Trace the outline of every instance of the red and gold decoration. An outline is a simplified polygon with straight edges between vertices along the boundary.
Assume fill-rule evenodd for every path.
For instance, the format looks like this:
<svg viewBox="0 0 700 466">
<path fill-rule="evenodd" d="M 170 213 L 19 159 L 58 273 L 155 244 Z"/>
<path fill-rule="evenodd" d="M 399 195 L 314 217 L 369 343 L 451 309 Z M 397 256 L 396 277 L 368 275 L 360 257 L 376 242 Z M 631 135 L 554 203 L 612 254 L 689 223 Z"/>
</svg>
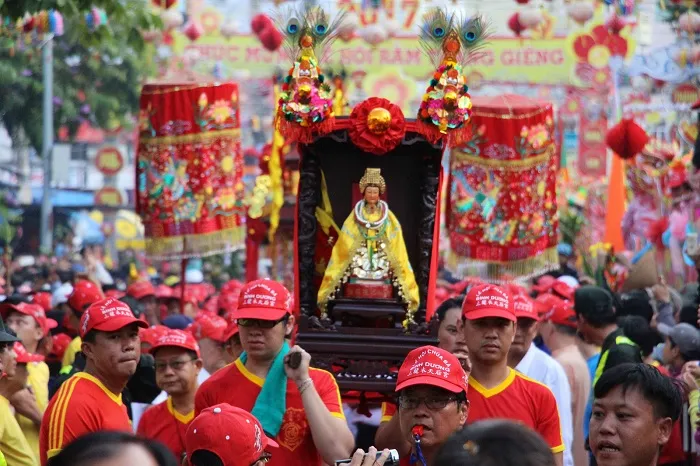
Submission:
<svg viewBox="0 0 700 466">
<path fill-rule="evenodd" d="M 124 166 L 124 160 L 120 150 L 114 146 L 107 146 L 99 149 L 95 157 L 95 166 L 104 176 L 114 176 L 119 173 Z"/>
<path fill-rule="evenodd" d="M 472 139 L 463 147 L 453 150 L 451 162 L 447 222 L 451 246 L 446 265 L 457 277 L 476 276 L 495 282 L 506 282 L 517 279 L 536 276 L 558 267 L 557 245 L 558 239 L 558 224 L 556 194 L 556 177 L 557 167 L 552 105 L 513 95 L 501 96 L 475 100 L 471 124 L 474 129 Z"/>
<path fill-rule="evenodd" d="M 635 156 L 641 152 L 649 141 L 649 137 L 645 130 L 638 125 L 631 119 L 623 119 L 609 130 L 606 136 L 606 144 L 613 152 L 623 159 L 629 159 Z"/>
<path fill-rule="evenodd" d="M 386 99 L 373 97 L 359 104 L 354 108 L 350 118 L 349 136 L 352 142 L 363 151 L 377 155 L 382 155 L 396 148 L 404 137 L 406 129 L 406 124 L 404 116 L 400 108 Z"/>
<path fill-rule="evenodd" d="M 241 247 L 245 237 L 245 210 L 242 203 L 244 187 L 242 180 L 242 156 L 240 144 L 239 91 L 235 83 L 210 85 L 198 84 L 187 85 L 155 84 L 143 86 L 140 104 L 136 210 L 142 218 L 145 229 L 147 253 L 153 257 L 168 259 L 182 259 L 230 251 Z"/>
<path fill-rule="evenodd" d="M 318 7 L 313 7 L 291 16 L 283 31 L 285 46 L 294 63 L 282 85 L 279 102 L 278 125 L 284 137 L 288 140 L 309 143 L 317 136 L 327 134 L 334 129 L 333 95 L 319 65 L 318 57 L 323 57 L 325 52 L 336 37 L 341 16 L 332 22 L 326 13 Z"/>
<path fill-rule="evenodd" d="M 422 47 L 435 67 L 436 71 L 422 100 L 418 116 L 424 137 L 434 143 L 448 136 L 451 145 L 460 145 L 470 138 L 470 128 L 468 124 L 472 111 L 472 104 L 463 68 L 480 55 L 488 35 L 487 26 L 483 18 L 477 16 L 461 21 L 457 16 L 437 7 L 429 12 L 423 25 L 420 39 Z"/>
</svg>

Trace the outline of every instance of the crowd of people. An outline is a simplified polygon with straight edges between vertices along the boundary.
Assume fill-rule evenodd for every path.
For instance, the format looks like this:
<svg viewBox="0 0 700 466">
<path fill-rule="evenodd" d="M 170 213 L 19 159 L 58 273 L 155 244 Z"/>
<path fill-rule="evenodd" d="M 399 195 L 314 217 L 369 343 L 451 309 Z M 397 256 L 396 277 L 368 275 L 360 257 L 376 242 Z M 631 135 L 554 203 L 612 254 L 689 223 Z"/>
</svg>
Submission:
<svg viewBox="0 0 700 466">
<path fill-rule="evenodd" d="M 398 465 L 673 466 L 695 464 L 695 432 L 700 404 L 700 339 L 697 286 L 677 291 L 663 284 L 618 294 L 603 286 L 581 285 L 575 270 L 565 259 L 561 269 L 525 284 L 494 285 L 474 280 L 441 282 L 443 301 L 436 307 L 437 345 L 418 347 L 409 353 L 397 373 L 395 394 L 367 415 L 342 394 L 331 372 L 315 368 L 310 354 L 294 343 L 296 326 L 292 293 L 282 284 L 266 279 L 243 283 L 232 279 L 217 288 L 194 276 L 172 286 L 142 275 L 122 290 L 92 273 L 76 273 L 47 280 L 44 272 L 23 273 L 21 282 L 5 283 L 5 298 L 0 305 L 0 466 L 177 465 L 206 466 Z"/>
</svg>

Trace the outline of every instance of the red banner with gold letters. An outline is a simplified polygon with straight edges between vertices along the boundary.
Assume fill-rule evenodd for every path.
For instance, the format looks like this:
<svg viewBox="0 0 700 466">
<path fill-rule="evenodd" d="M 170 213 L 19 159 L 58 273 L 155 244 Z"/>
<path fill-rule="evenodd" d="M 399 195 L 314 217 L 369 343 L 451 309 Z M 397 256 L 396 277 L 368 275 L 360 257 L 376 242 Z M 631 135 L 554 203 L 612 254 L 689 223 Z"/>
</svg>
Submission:
<svg viewBox="0 0 700 466">
<path fill-rule="evenodd" d="M 458 277 L 477 276 L 493 282 L 505 282 L 538 275 L 558 266 L 557 250 L 556 153 L 552 107 L 549 103 L 538 102 L 515 95 L 504 95 L 499 97 L 475 98 L 472 120 L 472 139 L 463 147 L 453 150 L 451 158 L 447 221 L 451 248 L 445 265 Z"/>
<path fill-rule="evenodd" d="M 245 210 L 243 206 L 243 163 L 240 145 L 240 121 L 238 85 L 231 83 L 209 85 L 197 84 L 156 84 L 144 86 L 140 100 L 138 157 L 136 166 L 137 186 L 136 207 L 145 227 L 146 249 L 150 256 L 163 259 L 182 259 L 230 251 L 242 247 L 245 239 Z"/>
</svg>

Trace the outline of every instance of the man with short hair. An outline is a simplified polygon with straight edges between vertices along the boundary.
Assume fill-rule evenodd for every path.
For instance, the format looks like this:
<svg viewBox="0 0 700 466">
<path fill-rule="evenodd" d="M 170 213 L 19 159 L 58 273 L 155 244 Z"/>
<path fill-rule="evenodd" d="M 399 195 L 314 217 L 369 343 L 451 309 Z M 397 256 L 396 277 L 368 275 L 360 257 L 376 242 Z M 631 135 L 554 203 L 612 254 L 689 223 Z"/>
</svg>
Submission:
<svg viewBox="0 0 700 466">
<path fill-rule="evenodd" d="M 48 404 L 48 386 L 50 375 L 48 367 L 44 361 L 44 357 L 39 358 L 30 358 L 25 367 L 28 373 L 27 386 L 18 391 L 10 400 L 17 410 L 21 413 L 28 410 L 24 407 L 15 406 L 18 402 L 24 405 L 33 401 L 35 406 L 28 409 L 32 416 L 17 415 L 17 420 L 32 450 L 38 458 L 39 450 L 39 429 L 42 415 Z M 50 330 L 57 327 L 57 321 L 47 318 L 42 307 L 36 304 L 20 303 L 14 305 L 10 304 L 0 305 L 0 313 L 6 320 L 8 327 L 16 333 L 22 342 L 24 352 L 27 352 L 32 355 L 37 354 L 42 340 L 50 338 Z M 21 358 L 26 359 L 23 354 Z"/>
<path fill-rule="evenodd" d="M 152 283 L 147 280 L 140 280 L 133 283 L 127 287 L 126 294 L 139 301 L 143 307 L 145 316 L 148 323 L 151 326 L 160 324 L 160 313 L 155 289 Z"/>
<path fill-rule="evenodd" d="M 67 304 L 70 309 L 68 316 L 69 325 L 74 329 L 79 329 L 80 319 L 86 309 L 95 302 L 104 298 L 102 291 L 95 283 L 89 280 L 80 280 L 74 286 L 67 300 Z M 71 342 L 64 354 L 62 362 L 62 373 L 69 373 L 75 360 L 75 354 L 81 351 L 82 341 L 80 336 L 76 336 Z"/>
<path fill-rule="evenodd" d="M 673 423 L 679 419 L 682 410 L 683 398 L 679 388 L 671 380 L 649 365 L 624 363 L 604 371 L 595 385 L 593 412 L 590 423 L 590 446 L 598 466 L 656 466 L 658 461 L 661 449 L 668 441 L 672 433 Z"/>
<path fill-rule="evenodd" d="M 470 422 L 493 418 L 503 418 L 519 421 L 539 433 L 546 441 L 554 454 L 557 465 L 563 465 L 563 452 L 565 448 L 562 440 L 560 419 L 555 398 L 549 388 L 521 374 L 508 366 L 508 353 L 515 337 L 516 321 L 513 299 L 507 291 L 495 285 L 477 285 L 468 292 L 462 307 L 463 328 L 472 366 L 469 382 Z"/>
<path fill-rule="evenodd" d="M 284 286 L 271 280 L 257 280 L 247 284 L 241 293 L 238 307 L 232 316 L 238 320 L 241 342 L 245 352 L 232 364 L 216 372 L 198 390 L 195 401 L 196 413 L 220 403 L 228 403 L 246 410 L 258 417 L 266 432 L 275 438 L 280 447 L 270 462 L 270 466 L 319 466 L 323 463 L 333 464 L 335 460 L 349 457 L 355 441 L 348 427 L 342 410 L 339 390 L 334 378 L 329 372 L 309 367 L 310 355 L 297 346 L 290 350 L 286 337 L 291 335 L 295 322 L 292 312 L 292 296 Z M 290 354 L 301 353 L 301 361 L 298 367 L 291 367 Z"/>
<path fill-rule="evenodd" d="M 545 385 L 552 391 L 556 399 L 565 450 L 563 454 L 564 466 L 574 466 L 572 453 L 573 435 L 573 427 L 571 405 L 571 389 L 565 373 L 561 365 L 550 356 L 536 346 L 533 342 L 538 333 L 540 326 L 540 319 L 533 300 L 519 287 L 516 293 L 512 295 L 517 323 L 515 337 L 508 354 L 508 365 L 524 375 Z"/>
<path fill-rule="evenodd" d="M 463 296 L 449 298 L 436 309 L 434 316 L 439 322 L 438 331 L 438 347 L 443 349 L 455 355 L 460 361 L 465 371 L 470 371 L 469 354 L 462 329 L 461 314 L 461 308 Z M 397 408 L 394 403 L 382 402 L 381 423 L 375 435 L 375 445 L 379 448 L 386 448 L 397 449 L 402 456 L 410 451 L 410 444 L 404 441 L 399 428 L 399 420 L 395 415 Z"/>
<path fill-rule="evenodd" d="M 577 345 L 577 330 L 576 315 L 571 305 L 564 301 L 560 301 L 545 312 L 540 328 L 540 334 L 545 345 L 550 349 L 552 356 L 563 368 L 568 379 L 571 390 L 571 409 L 573 421 L 573 432 L 572 455 L 574 463 L 578 466 L 588 464 L 588 454 L 585 449 L 584 421 L 586 405 L 590 395 L 591 383 L 587 364 Z"/>
<path fill-rule="evenodd" d="M 40 432 L 40 445 L 41 465 L 45 466 L 49 458 L 57 454 L 63 447 L 83 434 L 100 430 L 112 430 L 131 431 L 131 425 L 121 394 L 137 367 L 140 357 L 140 343 L 138 329 L 147 327 L 147 323 L 135 318 L 129 307 L 116 299 L 108 298 L 94 303 L 82 314 L 79 328 L 82 341 L 82 351 L 86 359 L 85 371 L 77 373 L 65 382 L 51 400 L 44 414 Z"/>
<path fill-rule="evenodd" d="M 272 439 L 267 437 L 259 421 L 251 414 L 244 410 L 225 403 L 221 403 L 205 409 L 192 421 L 184 439 L 186 447 L 188 465 L 193 466 L 264 466 L 279 449 L 279 445 Z"/>
<path fill-rule="evenodd" d="M 150 351 L 155 360 L 156 382 L 157 386 L 169 394 L 167 400 L 148 409 L 142 416 L 138 425 L 137 433 L 145 437 L 159 441 L 167 446 L 177 458 L 181 459 L 185 452 L 184 439 L 188 426 L 194 418 L 195 395 L 198 387 L 197 376 L 202 367 L 202 361 L 200 357 L 199 346 L 193 336 L 188 332 L 180 330 L 169 330 L 159 336 Z"/>
<path fill-rule="evenodd" d="M 469 404 L 467 393 L 469 375 L 463 368 L 456 356 L 446 350 L 431 346 L 425 346 L 413 350 L 408 354 L 398 373 L 396 389 L 398 396 L 398 427 L 404 443 L 411 445 L 410 455 L 401 455 L 400 465 L 432 466 L 434 456 L 445 441 L 455 432 L 462 428 L 466 422 L 469 414 Z"/>
</svg>

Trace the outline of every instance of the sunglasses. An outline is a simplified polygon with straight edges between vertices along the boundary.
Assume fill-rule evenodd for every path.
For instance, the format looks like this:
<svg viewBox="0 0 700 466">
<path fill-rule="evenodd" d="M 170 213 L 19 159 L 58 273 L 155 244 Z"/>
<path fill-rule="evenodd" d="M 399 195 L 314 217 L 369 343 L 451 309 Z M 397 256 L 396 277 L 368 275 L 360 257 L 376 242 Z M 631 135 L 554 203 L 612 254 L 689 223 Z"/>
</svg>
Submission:
<svg viewBox="0 0 700 466">
<path fill-rule="evenodd" d="M 249 328 L 253 327 L 257 327 L 263 329 L 269 329 L 273 328 L 280 323 L 286 322 L 288 320 L 288 316 L 287 316 L 275 321 L 256 319 L 238 319 L 237 322 L 239 326 Z"/>
<path fill-rule="evenodd" d="M 399 407 L 402 409 L 415 409 L 422 403 L 424 403 L 428 409 L 437 411 L 445 408 L 450 403 L 457 401 L 457 397 L 447 396 L 432 396 L 420 398 L 421 397 L 399 396 L 398 401 Z"/>
</svg>

